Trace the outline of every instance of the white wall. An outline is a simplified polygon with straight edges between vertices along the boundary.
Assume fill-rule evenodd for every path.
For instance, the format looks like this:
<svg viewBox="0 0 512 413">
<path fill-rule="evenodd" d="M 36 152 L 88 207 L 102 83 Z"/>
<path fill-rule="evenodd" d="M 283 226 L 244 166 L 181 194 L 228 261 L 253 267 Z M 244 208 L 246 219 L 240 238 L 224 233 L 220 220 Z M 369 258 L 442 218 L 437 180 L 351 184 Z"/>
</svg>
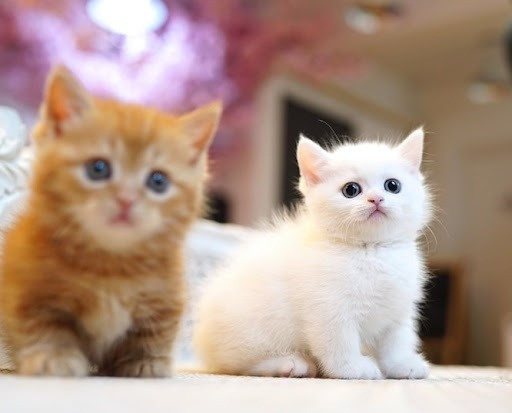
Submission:
<svg viewBox="0 0 512 413">
<path fill-rule="evenodd" d="M 501 364 L 502 347 L 500 326 L 506 313 L 512 310 L 512 234 L 505 230 L 512 222 L 512 211 L 503 211 L 503 204 L 505 196 L 512 195 L 512 98 L 482 106 L 472 104 L 465 99 L 465 84 L 448 84 L 428 85 L 420 95 L 427 127 L 431 132 L 427 148 L 429 162 L 426 166 L 438 198 L 438 204 L 442 211 L 437 215 L 446 229 L 439 225 L 434 225 L 437 241 L 437 247 L 432 256 L 460 260 L 465 269 L 468 288 L 468 338 L 467 361 L 476 364 Z M 484 175 L 490 178 L 481 180 Z"/>
</svg>

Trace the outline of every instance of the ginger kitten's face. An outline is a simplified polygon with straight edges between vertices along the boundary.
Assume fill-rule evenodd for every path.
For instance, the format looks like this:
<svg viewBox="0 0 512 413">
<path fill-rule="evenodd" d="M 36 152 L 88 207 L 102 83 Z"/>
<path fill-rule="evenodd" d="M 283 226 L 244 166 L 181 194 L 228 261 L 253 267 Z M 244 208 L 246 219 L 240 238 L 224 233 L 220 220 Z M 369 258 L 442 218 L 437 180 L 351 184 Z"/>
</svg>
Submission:
<svg viewBox="0 0 512 413">
<path fill-rule="evenodd" d="M 344 144 L 332 152 L 328 152 L 306 138 L 302 138 L 298 147 L 298 159 L 302 176 L 301 189 L 305 196 L 306 202 L 319 223 L 340 238 L 361 242 L 383 242 L 409 239 L 416 236 L 430 217 L 430 200 L 424 185 L 420 169 L 423 145 L 423 131 L 418 129 L 399 145 L 395 147 L 377 143 Z"/>
<path fill-rule="evenodd" d="M 49 78 L 40 122 L 36 130 L 38 153 L 34 175 L 34 191 L 57 201 L 55 214 L 62 214 L 63 232 L 68 221 L 77 225 L 102 248 L 115 251 L 123 251 L 161 232 L 181 232 L 197 214 L 201 200 L 202 186 L 206 171 L 206 149 L 216 129 L 221 110 L 220 105 L 215 103 L 180 117 L 172 117 L 150 109 L 114 102 L 106 102 L 92 98 L 65 68 L 57 68 Z"/>
</svg>

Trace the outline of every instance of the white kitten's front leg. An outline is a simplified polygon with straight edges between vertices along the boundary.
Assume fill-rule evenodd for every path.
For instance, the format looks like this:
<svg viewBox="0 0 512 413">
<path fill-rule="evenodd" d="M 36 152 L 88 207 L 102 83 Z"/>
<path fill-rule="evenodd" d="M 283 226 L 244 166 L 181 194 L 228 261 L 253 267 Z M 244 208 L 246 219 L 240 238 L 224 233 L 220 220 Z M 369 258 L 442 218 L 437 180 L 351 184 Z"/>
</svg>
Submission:
<svg viewBox="0 0 512 413">
<path fill-rule="evenodd" d="M 376 363 L 371 357 L 365 356 L 361 353 L 360 344 L 360 337 L 357 329 L 354 325 L 339 322 L 336 326 L 330 325 L 323 330 L 321 334 L 317 334 L 310 342 L 310 347 L 313 354 L 320 364 L 323 376 L 331 378 L 348 379 L 381 379 L 382 375 Z"/>
<path fill-rule="evenodd" d="M 379 343 L 378 353 L 381 370 L 387 378 L 404 379 L 416 379 L 427 378 L 429 371 L 429 367 L 427 362 L 422 355 L 417 352 L 418 342 L 419 340 L 412 321 L 407 322 L 391 327 L 382 337 Z"/>
</svg>

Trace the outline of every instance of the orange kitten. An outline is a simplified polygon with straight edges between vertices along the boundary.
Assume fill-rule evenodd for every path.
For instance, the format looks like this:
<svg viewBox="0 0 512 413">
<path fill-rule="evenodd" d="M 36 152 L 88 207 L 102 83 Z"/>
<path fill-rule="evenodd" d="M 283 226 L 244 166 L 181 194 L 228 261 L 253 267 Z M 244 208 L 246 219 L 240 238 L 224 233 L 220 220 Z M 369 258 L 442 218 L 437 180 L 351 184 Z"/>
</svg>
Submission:
<svg viewBox="0 0 512 413">
<path fill-rule="evenodd" d="M 214 103 L 180 117 L 172 117 L 151 109 L 92 98 L 66 68 L 59 67 L 49 77 L 39 123 L 35 129 L 36 155 L 28 205 L 6 236 L 2 277 L 0 287 L 0 306 L 8 342 L 19 373 L 33 375 L 85 376 L 94 365 L 102 375 L 160 377 L 170 375 L 170 353 L 184 305 L 183 240 L 188 228 L 197 216 L 202 202 L 203 182 L 206 174 L 207 148 L 216 130 L 222 105 Z"/>
</svg>

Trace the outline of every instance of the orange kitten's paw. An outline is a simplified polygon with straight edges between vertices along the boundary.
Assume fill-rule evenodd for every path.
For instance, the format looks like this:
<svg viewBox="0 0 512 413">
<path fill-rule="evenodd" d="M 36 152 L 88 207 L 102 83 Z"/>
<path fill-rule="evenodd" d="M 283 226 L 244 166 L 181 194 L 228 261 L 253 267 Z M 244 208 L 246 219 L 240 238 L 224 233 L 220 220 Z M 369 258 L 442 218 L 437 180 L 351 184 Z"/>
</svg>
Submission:
<svg viewBox="0 0 512 413">
<path fill-rule="evenodd" d="M 169 377 L 171 373 L 170 360 L 169 358 L 150 358 L 152 359 L 131 360 L 133 361 L 126 362 L 116 367 L 113 374 L 114 376 L 123 377 L 134 377 L 157 378 Z"/>
<path fill-rule="evenodd" d="M 72 377 L 87 376 L 89 372 L 89 365 L 87 360 L 83 353 L 77 349 L 58 348 L 58 349 L 53 348 L 36 346 L 23 350 L 18 357 L 18 373 L 24 375 L 36 375 Z"/>
</svg>

